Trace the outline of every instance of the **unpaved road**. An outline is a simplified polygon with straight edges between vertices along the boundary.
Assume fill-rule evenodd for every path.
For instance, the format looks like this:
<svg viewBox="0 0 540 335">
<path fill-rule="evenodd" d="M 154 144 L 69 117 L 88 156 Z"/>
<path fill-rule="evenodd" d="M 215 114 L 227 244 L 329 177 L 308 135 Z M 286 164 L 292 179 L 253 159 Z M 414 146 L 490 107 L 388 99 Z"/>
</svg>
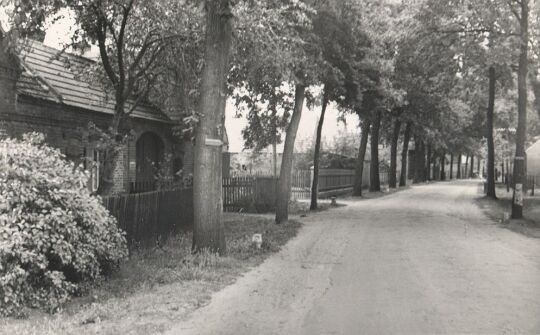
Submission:
<svg viewBox="0 0 540 335">
<path fill-rule="evenodd" d="M 501 227 L 488 220 L 472 201 L 477 195 L 478 182 L 460 181 L 419 186 L 381 198 L 347 202 L 348 206 L 316 214 L 304 219 L 305 225 L 298 236 L 280 252 L 230 286 L 214 295 L 210 304 L 196 311 L 190 319 L 171 330 L 170 334 L 232 334 L 389 334 L 454 333 L 540 334 L 540 240 L 523 236 Z"/>
</svg>

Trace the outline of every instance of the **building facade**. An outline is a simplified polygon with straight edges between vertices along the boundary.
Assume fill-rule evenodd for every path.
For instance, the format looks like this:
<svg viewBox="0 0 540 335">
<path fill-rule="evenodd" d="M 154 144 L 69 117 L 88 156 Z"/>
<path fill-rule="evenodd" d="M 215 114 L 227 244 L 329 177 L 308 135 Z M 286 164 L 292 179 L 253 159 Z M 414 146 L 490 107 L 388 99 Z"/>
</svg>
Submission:
<svg viewBox="0 0 540 335">
<path fill-rule="evenodd" d="M 88 186 L 96 191 L 99 181 L 100 152 L 91 124 L 104 131 L 111 123 L 114 113 L 114 101 L 100 85 L 94 85 L 83 79 L 84 70 L 94 65 L 93 61 L 76 55 L 64 53 L 35 41 L 26 42 L 20 46 L 20 51 L 16 54 L 6 52 L 6 40 L 0 31 L 0 42 L 3 46 L 0 50 L 0 127 L 3 133 L 11 137 L 19 137 L 26 132 L 39 132 L 44 134 L 48 144 L 61 150 L 67 158 L 81 165 L 93 174 Z M 172 133 L 173 122 L 158 109 L 148 104 L 140 104 L 133 110 L 129 121 L 132 134 L 123 147 L 114 173 L 114 193 L 146 191 L 156 188 L 156 175 L 178 178 L 177 172 L 182 170 L 184 175 L 191 173 L 185 169 L 185 162 L 192 162 L 192 144 L 188 141 L 178 140 Z"/>
</svg>

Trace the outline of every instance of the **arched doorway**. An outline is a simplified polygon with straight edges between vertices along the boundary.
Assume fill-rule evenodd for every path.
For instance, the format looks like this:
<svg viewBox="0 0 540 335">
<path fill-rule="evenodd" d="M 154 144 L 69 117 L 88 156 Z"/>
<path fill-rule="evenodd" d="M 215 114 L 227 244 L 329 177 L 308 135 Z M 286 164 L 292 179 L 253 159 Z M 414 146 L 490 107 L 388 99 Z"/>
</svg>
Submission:
<svg viewBox="0 0 540 335">
<path fill-rule="evenodd" d="M 156 187 L 155 175 L 163 159 L 164 144 L 159 136 L 150 132 L 146 132 L 140 136 L 136 143 L 136 184 L 133 191 L 139 191 L 137 192 L 154 190 Z"/>
</svg>

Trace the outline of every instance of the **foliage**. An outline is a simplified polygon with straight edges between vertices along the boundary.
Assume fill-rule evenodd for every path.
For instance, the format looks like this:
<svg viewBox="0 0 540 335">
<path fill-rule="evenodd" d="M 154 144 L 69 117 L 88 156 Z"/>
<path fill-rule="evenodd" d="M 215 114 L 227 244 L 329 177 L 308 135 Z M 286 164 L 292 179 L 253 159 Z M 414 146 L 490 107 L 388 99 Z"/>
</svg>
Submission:
<svg viewBox="0 0 540 335">
<path fill-rule="evenodd" d="M 289 121 L 291 111 L 294 105 L 294 99 L 289 88 L 282 85 L 277 87 L 280 83 L 261 83 L 256 90 L 245 90 L 244 92 L 237 90 L 234 96 L 238 114 L 244 114 L 247 118 L 248 124 L 242 131 L 242 135 L 244 139 L 244 148 L 260 151 L 272 144 L 277 144 L 281 143 L 282 134 Z"/>
<path fill-rule="evenodd" d="M 79 287 L 80 283 L 97 279 L 101 275 L 112 270 L 120 260 L 127 256 L 126 241 L 123 233 L 117 228 L 115 220 L 102 205 L 99 198 L 91 196 L 87 187 L 88 174 L 66 161 L 60 152 L 43 144 L 43 135 L 33 133 L 25 136 L 23 140 L 8 139 L 1 141 L 0 180 L 0 301 L 0 314 L 21 314 L 24 307 L 38 307 L 53 311 L 60 307 Z"/>
<path fill-rule="evenodd" d="M 229 77 L 229 85 L 233 95 L 238 115 L 245 115 L 249 123 L 242 132 L 246 148 L 259 151 L 272 144 L 280 144 L 283 131 L 288 125 L 290 113 L 294 106 L 294 96 L 291 88 L 294 82 L 305 80 L 309 73 L 313 73 L 313 65 L 307 61 L 311 51 L 306 46 L 306 32 L 310 32 L 313 10 L 302 1 L 284 1 L 280 3 L 264 0 L 241 2 L 235 6 L 237 37 L 234 52 L 234 65 Z"/>
</svg>

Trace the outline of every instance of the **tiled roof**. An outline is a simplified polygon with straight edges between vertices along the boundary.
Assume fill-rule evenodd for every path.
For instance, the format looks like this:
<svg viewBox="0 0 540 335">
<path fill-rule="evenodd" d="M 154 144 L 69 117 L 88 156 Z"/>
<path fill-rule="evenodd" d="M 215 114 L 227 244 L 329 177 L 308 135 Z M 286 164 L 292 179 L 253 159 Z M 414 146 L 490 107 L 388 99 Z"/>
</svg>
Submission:
<svg viewBox="0 0 540 335">
<path fill-rule="evenodd" d="M 18 93 L 22 94 L 96 112 L 114 115 L 114 98 L 112 94 L 107 95 L 103 88 L 96 84 L 91 84 L 83 80 L 75 68 L 83 68 L 93 65 L 91 60 L 54 49 L 36 41 L 23 44 L 21 48 L 20 57 L 24 71 L 21 75 L 17 84 Z M 170 122 L 169 118 L 157 108 L 148 104 L 139 104 L 131 115 L 137 118 L 165 122 Z"/>
</svg>

